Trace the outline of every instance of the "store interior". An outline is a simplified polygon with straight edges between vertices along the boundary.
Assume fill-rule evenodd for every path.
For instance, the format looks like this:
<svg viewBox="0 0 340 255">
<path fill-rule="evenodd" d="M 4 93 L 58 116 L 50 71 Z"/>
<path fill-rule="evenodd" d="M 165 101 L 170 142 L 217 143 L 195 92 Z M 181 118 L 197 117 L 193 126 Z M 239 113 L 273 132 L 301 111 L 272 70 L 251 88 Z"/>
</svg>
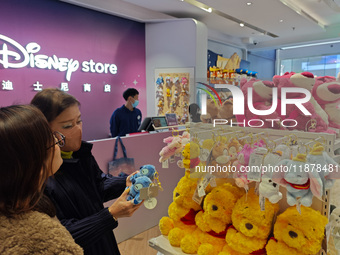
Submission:
<svg viewBox="0 0 340 255">
<path fill-rule="evenodd" d="M 244 147 L 243 139 L 252 145 L 261 140 L 265 140 L 267 152 L 274 150 L 277 145 L 290 143 L 300 147 L 292 154 L 311 152 L 314 145 L 321 144 L 324 151 L 339 167 L 340 157 L 340 124 L 338 112 L 327 112 L 323 104 L 315 115 L 320 121 L 324 120 L 321 110 L 327 117 L 327 126 L 308 124 L 307 119 L 302 127 L 291 128 L 251 127 L 238 127 L 226 125 L 212 126 L 213 118 L 226 119 L 232 108 L 225 112 L 231 92 L 224 84 L 240 87 L 245 84 L 255 88 L 249 81 L 254 78 L 260 81 L 270 81 L 281 90 L 285 73 L 312 73 L 313 85 L 318 77 L 332 77 L 326 81 L 340 84 L 340 2 L 336 0 L 258 0 L 254 1 L 236 0 L 231 1 L 159 0 L 6 0 L 1 3 L 0 30 L 0 70 L 2 85 L 0 92 L 0 107 L 15 104 L 27 104 L 37 92 L 44 88 L 58 87 L 79 99 L 83 123 L 83 139 L 93 143 L 93 154 L 103 172 L 108 172 L 108 163 L 112 158 L 116 138 L 110 138 L 109 122 L 112 111 L 124 104 L 122 92 L 131 86 L 139 91 L 139 105 L 143 118 L 176 114 L 176 129 L 161 124 L 149 133 L 130 135 L 122 138 L 129 157 L 134 158 L 135 168 L 147 164 L 154 165 L 159 174 L 158 193 L 153 195 L 157 203 L 152 210 L 143 205 L 131 218 L 122 218 L 114 232 L 122 255 L 139 254 L 185 254 L 181 248 L 170 245 L 167 234 L 161 233 L 159 224 L 162 217 L 168 216 L 169 205 L 174 202 L 173 193 L 179 182 L 189 172 L 193 172 L 195 168 L 181 165 L 185 143 L 200 144 L 200 163 L 212 162 L 212 146 L 208 146 L 204 161 L 203 141 L 211 139 L 215 144 L 223 142 L 226 147 L 235 136 Z M 313 196 L 311 207 L 330 221 L 333 208 L 340 207 L 340 183 L 334 175 L 331 187 L 319 197 Z M 340 255 L 340 225 L 337 233 L 333 233 L 335 226 L 330 224 L 324 227 L 326 235 L 319 240 L 318 254 Z M 179 150 L 163 160 L 160 154 L 166 145 L 165 139 L 183 136 L 186 131 L 190 136 Z M 188 108 L 191 103 L 197 103 L 201 108 L 201 123 L 193 123 Z M 281 198 L 276 216 L 283 213 L 288 206 L 285 187 L 280 186 Z M 234 179 L 216 175 L 216 183 L 234 183 Z M 213 194 L 212 183 L 204 191 Z M 252 181 L 250 188 L 259 187 Z M 340 92 L 333 92 L 332 97 L 336 97 Z M 204 111 L 203 102 L 209 102 Z M 274 116 L 283 116 L 277 110 Z M 257 118 L 253 116 L 239 121 Z M 317 96 L 311 95 L 318 103 Z M 112 205 L 112 200 L 104 206 Z"/>
</svg>

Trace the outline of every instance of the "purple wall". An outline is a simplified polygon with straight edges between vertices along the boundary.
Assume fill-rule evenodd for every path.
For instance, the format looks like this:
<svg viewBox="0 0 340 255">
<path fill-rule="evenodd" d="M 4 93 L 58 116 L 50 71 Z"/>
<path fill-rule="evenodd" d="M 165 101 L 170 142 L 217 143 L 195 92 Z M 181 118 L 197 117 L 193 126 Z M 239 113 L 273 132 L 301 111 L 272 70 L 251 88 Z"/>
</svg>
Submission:
<svg viewBox="0 0 340 255">
<path fill-rule="evenodd" d="M 34 85 L 37 81 L 45 87 L 61 87 L 61 82 L 68 82 L 69 93 L 76 97 L 80 101 L 83 121 L 83 138 L 87 140 L 98 139 L 108 137 L 110 116 L 114 110 L 125 102 L 121 94 L 127 87 L 134 87 L 140 91 L 140 103 L 138 107 L 146 117 L 146 88 L 145 65 L 145 25 L 140 23 L 93 11 L 58 1 L 48 0 L 1 0 L 0 29 L 0 106 L 22 103 L 29 103 L 36 92 Z M 22 52 L 4 37 L 10 38 L 25 48 L 28 43 L 35 42 L 42 48 L 34 54 L 36 56 L 40 54 L 52 57 L 72 59 L 79 62 L 79 68 L 71 74 L 70 81 L 66 81 L 66 71 L 42 69 L 30 66 L 30 62 L 22 68 L 5 68 L 5 55 L 3 50 L 6 43 L 9 51 L 18 53 Z M 83 72 L 81 63 L 92 60 L 96 63 L 116 64 L 117 68 L 117 74 Z M 21 53 L 21 59 L 17 60 L 10 56 L 7 61 L 11 64 L 24 62 L 25 57 Z M 13 90 L 5 90 L 3 81 L 10 81 L 13 85 Z M 91 92 L 84 92 L 83 83 L 91 84 Z M 104 84 L 111 84 L 111 92 L 104 92 Z M 102 66 L 98 64 L 99 72 Z"/>
</svg>

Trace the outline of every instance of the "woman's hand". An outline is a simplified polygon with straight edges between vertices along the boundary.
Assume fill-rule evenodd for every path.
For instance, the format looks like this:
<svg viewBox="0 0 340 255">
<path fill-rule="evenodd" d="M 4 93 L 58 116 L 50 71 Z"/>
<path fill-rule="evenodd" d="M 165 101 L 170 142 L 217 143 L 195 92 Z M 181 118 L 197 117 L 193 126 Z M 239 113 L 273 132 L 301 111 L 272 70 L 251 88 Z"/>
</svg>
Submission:
<svg viewBox="0 0 340 255">
<path fill-rule="evenodd" d="M 126 200 L 130 189 L 128 187 L 122 194 L 109 208 L 109 210 L 110 214 L 116 218 L 131 217 L 136 210 L 142 205 L 142 203 L 135 205 L 130 201 L 128 201 Z"/>
<path fill-rule="evenodd" d="M 127 177 L 126 180 L 126 185 L 127 187 L 131 187 L 132 185 L 131 180 L 130 180 L 132 176 L 138 173 L 140 171 L 136 171 L 134 172 Z"/>
</svg>

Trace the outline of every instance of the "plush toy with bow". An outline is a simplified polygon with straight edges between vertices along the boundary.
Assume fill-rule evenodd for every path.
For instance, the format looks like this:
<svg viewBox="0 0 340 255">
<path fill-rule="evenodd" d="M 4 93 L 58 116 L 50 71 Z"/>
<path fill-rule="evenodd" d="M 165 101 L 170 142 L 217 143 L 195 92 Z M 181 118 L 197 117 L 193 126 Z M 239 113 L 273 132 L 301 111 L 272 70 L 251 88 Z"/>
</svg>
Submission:
<svg viewBox="0 0 340 255">
<path fill-rule="evenodd" d="M 130 177 L 130 180 L 133 185 L 135 183 L 137 178 L 142 176 L 146 176 L 152 181 L 153 181 L 156 173 L 156 170 L 154 165 L 143 165 L 142 167 L 141 165 L 139 172 Z"/>
<path fill-rule="evenodd" d="M 323 190 L 323 186 L 322 181 L 319 175 L 316 171 L 311 171 L 313 166 L 309 166 L 306 162 L 306 154 L 297 153 L 299 154 L 291 160 L 286 159 L 281 161 L 276 165 L 280 167 L 280 171 L 274 172 L 273 177 L 274 182 L 286 187 L 287 191 L 287 203 L 291 206 L 301 203 L 303 205 L 309 207 L 312 203 L 313 195 L 321 199 L 322 194 Z"/>
<path fill-rule="evenodd" d="M 141 203 L 142 201 L 140 198 L 140 191 L 142 188 L 146 188 L 149 187 L 152 182 L 147 176 L 141 176 L 137 178 L 136 178 L 134 183 L 130 188 L 127 198 L 128 201 L 132 200 L 134 205 Z"/>
</svg>

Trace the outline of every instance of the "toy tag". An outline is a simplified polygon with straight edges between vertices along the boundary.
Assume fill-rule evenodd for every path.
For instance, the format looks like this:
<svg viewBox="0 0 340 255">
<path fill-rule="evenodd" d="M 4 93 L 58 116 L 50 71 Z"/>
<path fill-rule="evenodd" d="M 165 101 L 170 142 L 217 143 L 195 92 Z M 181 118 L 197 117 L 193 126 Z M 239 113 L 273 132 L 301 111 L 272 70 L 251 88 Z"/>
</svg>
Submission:
<svg viewBox="0 0 340 255">
<path fill-rule="evenodd" d="M 202 197 L 206 195 L 205 191 L 205 187 L 208 185 L 208 181 L 205 179 L 204 179 L 200 181 L 197 187 L 197 189 L 199 197 Z"/>
<path fill-rule="evenodd" d="M 151 198 L 156 197 L 158 194 L 159 187 L 157 186 L 151 186 L 149 187 L 140 189 L 140 198 L 141 200 L 145 200 Z"/>
<path fill-rule="evenodd" d="M 162 168 L 169 168 L 169 163 L 168 159 L 162 162 Z"/>
<path fill-rule="evenodd" d="M 297 199 L 297 203 L 296 207 L 300 215 L 301 215 L 301 203 L 300 198 Z"/>
<path fill-rule="evenodd" d="M 247 178 L 249 181 L 253 181 L 260 182 L 261 178 L 262 169 L 262 165 L 264 157 L 265 152 L 266 154 L 267 149 L 260 147 L 258 149 L 257 147 L 251 155 L 250 154 L 249 163 L 249 170 L 250 170 L 247 174 Z"/>
<path fill-rule="evenodd" d="M 264 196 L 260 196 L 260 198 L 259 202 L 261 211 L 265 211 L 265 197 Z"/>
<path fill-rule="evenodd" d="M 192 198 L 194 202 L 195 201 L 197 204 L 201 205 L 201 204 L 203 200 L 203 195 L 201 198 L 198 193 L 198 188 L 196 188 L 195 192 Z"/>
<path fill-rule="evenodd" d="M 171 156 L 169 161 L 171 162 L 169 163 L 174 163 L 175 161 L 175 156 Z"/>
<path fill-rule="evenodd" d="M 207 161 L 208 157 L 209 157 L 210 151 L 207 149 L 201 148 L 200 152 L 200 156 L 199 157 L 201 161 Z"/>
<path fill-rule="evenodd" d="M 152 209 L 156 207 L 157 203 L 157 199 L 153 197 L 151 198 L 147 199 L 149 200 L 144 201 L 144 206 L 148 209 Z"/>
</svg>

